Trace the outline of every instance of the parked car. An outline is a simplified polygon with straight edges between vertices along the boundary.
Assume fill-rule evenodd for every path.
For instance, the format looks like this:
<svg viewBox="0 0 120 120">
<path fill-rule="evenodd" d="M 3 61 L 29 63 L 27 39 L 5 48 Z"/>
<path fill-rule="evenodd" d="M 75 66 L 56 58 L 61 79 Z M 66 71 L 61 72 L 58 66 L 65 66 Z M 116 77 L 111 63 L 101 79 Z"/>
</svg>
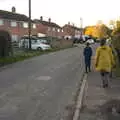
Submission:
<svg viewBox="0 0 120 120">
<path fill-rule="evenodd" d="M 46 50 L 51 49 L 50 45 L 44 44 L 40 42 L 38 43 L 32 43 L 31 48 L 34 50 Z"/>
<path fill-rule="evenodd" d="M 36 38 L 31 38 L 31 49 L 34 50 L 46 50 L 51 49 L 51 46 L 43 43 L 42 44 L 41 40 L 40 40 Z M 22 38 L 19 43 L 19 47 L 21 48 L 25 48 L 28 49 L 29 47 L 29 39 L 27 38 Z"/>
<path fill-rule="evenodd" d="M 45 44 L 49 44 L 49 42 L 47 40 L 43 39 L 39 39 L 41 43 Z"/>
</svg>

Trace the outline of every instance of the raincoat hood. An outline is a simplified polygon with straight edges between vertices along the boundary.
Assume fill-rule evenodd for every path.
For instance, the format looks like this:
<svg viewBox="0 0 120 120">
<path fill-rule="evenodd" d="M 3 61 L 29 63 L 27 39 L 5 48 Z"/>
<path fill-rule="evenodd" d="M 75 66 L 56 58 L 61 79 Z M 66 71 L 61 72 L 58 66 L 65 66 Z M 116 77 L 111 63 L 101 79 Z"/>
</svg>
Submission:
<svg viewBox="0 0 120 120">
<path fill-rule="evenodd" d="M 109 47 L 105 46 L 102 46 L 99 48 L 103 49 L 107 49 Z"/>
</svg>

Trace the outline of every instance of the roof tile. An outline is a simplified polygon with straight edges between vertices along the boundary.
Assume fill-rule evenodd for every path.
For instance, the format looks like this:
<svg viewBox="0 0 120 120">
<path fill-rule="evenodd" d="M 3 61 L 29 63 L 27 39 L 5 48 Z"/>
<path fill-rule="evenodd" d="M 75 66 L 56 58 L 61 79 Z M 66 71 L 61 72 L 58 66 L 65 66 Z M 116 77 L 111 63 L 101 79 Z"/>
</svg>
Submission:
<svg viewBox="0 0 120 120">
<path fill-rule="evenodd" d="M 61 28 L 60 26 L 55 23 L 51 22 L 43 21 L 35 19 L 34 21 L 42 24 L 45 25 L 52 27 Z"/>
</svg>

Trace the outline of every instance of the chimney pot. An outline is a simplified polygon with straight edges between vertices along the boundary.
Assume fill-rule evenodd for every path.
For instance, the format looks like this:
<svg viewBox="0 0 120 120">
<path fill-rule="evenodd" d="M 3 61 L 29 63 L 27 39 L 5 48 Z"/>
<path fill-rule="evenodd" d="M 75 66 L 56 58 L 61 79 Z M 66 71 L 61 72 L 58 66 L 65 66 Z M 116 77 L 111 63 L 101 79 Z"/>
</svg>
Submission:
<svg viewBox="0 0 120 120">
<path fill-rule="evenodd" d="M 49 23 L 51 22 L 51 18 L 48 19 Z"/>
<path fill-rule="evenodd" d="M 42 17 L 41 15 L 40 20 L 43 21 L 43 16 Z"/>
<path fill-rule="evenodd" d="M 11 12 L 16 13 L 16 9 L 13 5 L 12 10 L 13 11 Z"/>
</svg>

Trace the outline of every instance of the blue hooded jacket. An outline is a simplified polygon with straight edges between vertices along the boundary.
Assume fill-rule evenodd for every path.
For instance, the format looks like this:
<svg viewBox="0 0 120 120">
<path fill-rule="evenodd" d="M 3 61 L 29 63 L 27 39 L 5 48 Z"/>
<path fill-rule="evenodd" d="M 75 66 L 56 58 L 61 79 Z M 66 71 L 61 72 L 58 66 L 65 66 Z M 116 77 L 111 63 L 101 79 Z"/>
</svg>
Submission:
<svg viewBox="0 0 120 120">
<path fill-rule="evenodd" d="M 85 63 L 86 65 L 90 65 L 91 58 L 92 54 L 92 48 L 90 47 L 85 47 L 84 50 L 84 54 L 83 52 L 85 59 Z"/>
</svg>

